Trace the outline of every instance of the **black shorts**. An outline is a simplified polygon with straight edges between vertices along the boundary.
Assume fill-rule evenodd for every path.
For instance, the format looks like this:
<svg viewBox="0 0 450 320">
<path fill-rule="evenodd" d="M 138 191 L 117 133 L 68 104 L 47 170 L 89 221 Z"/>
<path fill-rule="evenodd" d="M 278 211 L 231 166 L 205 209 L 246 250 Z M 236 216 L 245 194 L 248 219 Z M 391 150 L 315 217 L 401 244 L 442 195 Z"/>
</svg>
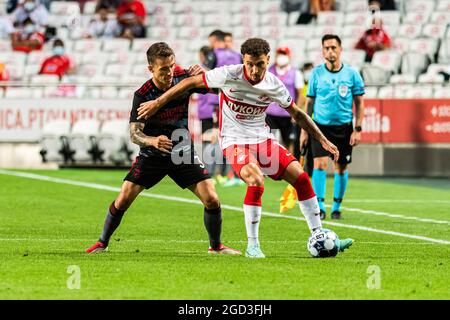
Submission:
<svg viewBox="0 0 450 320">
<path fill-rule="evenodd" d="M 206 132 L 208 130 L 213 128 L 214 127 L 213 118 L 206 118 L 208 119 L 203 119 L 201 120 L 202 130 L 202 134 Z"/>
<path fill-rule="evenodd" d="M 170 157 L 148 157 L 140 155 L 136 157 L 129 172 L 124 180 L 143 186 L 147 189 L 151 188 L 163 179 L 167 175 L 180 187 L 184 189 L 189 186 L 210 178 L 208 171 L 204 165 L 197 157 L 192 164 L 175 164 L 172 162 Z"/>
<path fill-rule="evenodd" d="M 350 144 L 350 138 L 353 131 L 353 127 L 352 123 L 337 126 L 323 125 L 316 123 L 316 124 L 328 140 L 332 143 L 338 148 L 339 152 L 339 158 L 338 163 L 343 164 L 347 164 L 351 163 L 352 159 L 352 147 Z M 313 158 L 328 156 L 332 155 L 322 147 L 322 146 L 316 139 L 312 138 L 311 143 L 311 147 Z"/>
<path fill-rule="evenodd" d="M 276 116 L 266 115 L 266 123 L 269 125 L 270 129 L 279 129 L 281 134 L 282 139 L 285 146 L 288 146 L 292 141 L 291 137 L 290 137 L 293 132 L 294 126 L 291 121 L 291 117 L 280 117 Z"/>
</svg>

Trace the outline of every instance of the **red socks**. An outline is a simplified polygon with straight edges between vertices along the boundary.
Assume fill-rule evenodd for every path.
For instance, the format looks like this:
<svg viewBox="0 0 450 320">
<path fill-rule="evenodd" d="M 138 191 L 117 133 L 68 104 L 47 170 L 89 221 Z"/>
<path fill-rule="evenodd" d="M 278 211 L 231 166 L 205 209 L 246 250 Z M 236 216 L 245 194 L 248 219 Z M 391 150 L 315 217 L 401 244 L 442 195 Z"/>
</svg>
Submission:
<svg viewBox="0 0 450 320">
<path fill-rule="evenodd" d="M 296 189 L 299 201 L 303 201 L 312 198 L 316 195 L 314 191 L 308 175 L 306 172 L 303 172 L 297 179 L 293 186 Z"/>
<path fill-rule="evenodd" d="M 247 188 L 247 192 L 244 200 L 244 204 L 246 205 L 257 206 L 261 206 L 261 199 L 264 191 L 264 187 L 258 186 L 248 186 Z"/>
</svg>

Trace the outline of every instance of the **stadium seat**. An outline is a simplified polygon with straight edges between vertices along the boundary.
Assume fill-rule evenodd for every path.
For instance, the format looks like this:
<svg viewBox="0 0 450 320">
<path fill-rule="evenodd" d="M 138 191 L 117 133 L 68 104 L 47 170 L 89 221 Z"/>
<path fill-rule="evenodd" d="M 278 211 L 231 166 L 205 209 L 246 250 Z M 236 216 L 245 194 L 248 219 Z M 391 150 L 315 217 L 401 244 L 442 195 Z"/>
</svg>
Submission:
<svg viewBox="0 0 450 320">
<path fill-rule="evenodd" d="M 25 66 L 23 76 L 24 78 L 29 79 L 30 77 L 38 74 L 40 70 L 40 64 L 29 64 Z"/>
<path fill-rule="evenodd" d="M 6 90 L 5 94 L 5 98 L 14 98 L 12 99 L 19 98 L 33 98 L 33 90 L 29 90 L 31 89 L 27 87 L 8 87 Z"/>
<path fill-rule="evenodd" d="M 315 27 L 315 30 L 314 35 L 317 37 L 321 37 L 326 34 L 342 34 L 342 29 L 344 29 L 340 26 L 335 26 L 323 25 L 319 26 L 319 25 Z"/>
<path fill-rule="evenodd" d="M 366 53 L 364 50 L 354 49 L 350 49 L 346 50 L 342 50 L 342 61 L 358 69 L 359 71 L 365 62 L 365 59 Z"/>
<path fill-rule="evenodd" d="M 19 52 L 11 51 L 9 52 L 0 52 L 0 61 L 5 64 L 8 65 L 12 64 L 17 65 L 25 65 L 26 60 L 27 58 L 27 54 L 22 52 Z"/>
<path fill-rule="evenodd" d="M 389 99 L 394 98 L 394 86 L 388 85 L 390 86 L 384 86 L 379 88 L 378 91 L 377 95 L 378 99 Z"/>
<path fill-rule="evenodd" d="M 90 78 L 97 76 L 99 76 L 103 74 L 104 67 L 105 67 L 104 63 L 99 63 L 97 64 L 85 64 L 79 67 L 78 69 L 78 73 L 86 76 Z"/>
<path fill-rule="evenodd" d="M 341 39 L 341 45 L 344 51 L 345 50 L 350 50 L 354 49 L 356 45 L 359 40 L 359 38 L 352 36 L 350 37 L 345 37 Z"/>
<path fill-rule="evenodd" d="M 365 29 L 367 29 L 366 23 L 367 21 L 367 13 L 365 12 L 349 12 L 345 15 L 344 19 L 344 23 L 346 26 L 349 25 L 357 25 L 364 28 Z"/>
<path fill-rule="evenodd" d="M 419 75 L 418 80 L 419 83 L 444 83 L 444 76 L 441 74 L 430 73 L 427 73 Z"/>
<path fill-rule="evenodd" d="M 74 51 L 79 52 L 86 52 L 101 51 L 102 41 L 98 39 L 84 39 L 80 40 L 76 40 L 74 47 Z"/>
<path fill-rule="evenodd" d="M 415 38 L 417 39 L 412 39 L 409 48 L 409 50 L 413 52 L 417 52 L 428 55 L 428 56 L 432 62 L 435 62 L 435 57 L 437 53 L 438 44 L 438 40 L 437 39 L 427 38 Z"/>
<path fill-rule="evenodd" d="M 100 161 L 109 161 L 119 165 L 131 161 L 131 157 L 132 151 L 128 149 L 127 142 L 129 139 L 129 124 L 128 120 L 111 120 L 107 121 L 104 121 L 102 125 L 99 133 L 97 136 L 97 141 L 100 154 Z"/>
<path fill-rule="evenodd" d="M 435 39 L 439 39 L 444 37 L 447 28 L 446 24 L 442 23 L 441 24 L 437 23 L 431 23 L 433 24 L 428 24 L 424 25 L 422 32 L 422 36 L 425 37 L 429 37 Z"/>
<path fill-rule="evenodd" d="M 448 64 L 430 64 L 428 67 L 427 72 L 425 73 L 430 74 L 438 74 L 442 71 L 447 72 L 449 71 L 450 67 Z"/>
<path fill-rule="evenodd" d="M 90 16 L 95 14 L 95 12 L 97 5 L 97 1 L 89 1 L 85 2 L 82 13 L 85 15 L 90 15 Z"/>
<path fill-rule="evenodd" d="M 401 54 L 402 54 L 409 51 L 409 46 L 411 41 L 409 38 L 401 37 L 396 37 L 396 38 L 392 40 L 392 48 Z"/>
<path fill-rule="evenodd" d="M 106 52 L 125 52 L 129 51 L 131 45 L 129 40 L 125 39 L 109 39 L 104 41 L 103 42 L 103 51 Z"/>
<path fill-rule="evenodd" d="M 282 39 L 284 40 L 280 40 L 277 44 L 277 46 L 282 47 L 287 47 L 291 49 L 293 56 L 294 59 L 301 57 L 302 57 L 303 61 L 305 57 L 304 57 L 306 46 L 306 41 L 302 39 Z"/>
<path fill-rule="evenodd" d="M 344 15 L 342 12 L 330 11 L 322 11 L 324 12 L 319 12 L 317 16 L 317 23 L 318 25 L 337 26 L 342 26 L 344 21 Z"/>
<path fill-rule="evenodd" d="M 122 77 L 125 75 L 129 74 L 129 70 L 131 66 L 132 65 L 126 64 L 107 64 L 105 70 L 104 75 L 107 76 L 113 76 Z"/>
<path fill-rule="evenodd" d="M 290 26 L 286 28 L 285 32 L 285 36 L 286 38 L 305 39 L 309 39 L 309 38 L 313 33 L 314 35 L 314 26 L 308 25 L 293 25 L 295 26 Z"/>
<path fill-rule="evenodd" d="M 306 43 L 306 51 L 310 51 L 321 52 L 322 45 L 321 40 L 321 38 L 317 37 L 311 37 Z"/>
<path fill-rule="evenodd" d="M 306 59 L 303 61 L 305 62 L 307 61 L 313 63 L 314 66 L 316 66 L 324 63 L 324 59 L 321 50 L 317 51 L 310 51 L 306 52 Z"/>
<path fill-rule="evenodd" d="M 70 132 L 71 124 L 69 120 L 60 120 L 46 123 L 42 130 L 42 134 L 40 140 L 41 150 L 40 152 L 43 162 L 51 161 L 68 162 L 71 158 L 71 153 L 69 147 L 68 137 Z"/>
<path fill-rule="evenodd" d="M 287 14 L 283 12 L 284 13 L 279 12 L 281 13 L 273 14 L 263 14 L 259 16 L 259 18 L 258 22 L 260 27 L 271 26 L 276 26 L 284 29 L 287 25 L 288 23 L 288 19 Z"/>
<path fill-rule="evenodd" d="M 374 86 L 367 86 L 364 88 L 364 92 L 365 90 L 364 98 L 369 99 L 376 99 L 377 97 L 378 91 L 378 87 Z"/>
<path fill-rule="evenodd" d="M 394 73 L 398 73 L 398 71 L 400 64 L 400 57 L 399 53 L 394 50 L 384 50 L 382 51 L 378 51 L 374 53 L 371 64 L 374 66 L 387 70 Z"/>
<path fill-rule="evenodd" d="M 284 38 L 283 32 L 284 28 L 279 27 L 275 26 L 263 26 L 258 28 L 257 27 L 258 36 L 264 39 L 269 40 L 275 40 Z"/>
<path fill-rule="evenodd" d="M 119 89 L 118 96 L 116 96 L 120 99 L 133 99 L 134 95 L 134 93 L 136 90 L 136 88 L 135 87 L 131 88 L 123 88 L 123 87 Z"/>
<path fill-rule="evenodd" d="M 431 17 L 431 12 L 407 12 L 405 16 L 403 18 L 403 23 L 412 24 L 423 24 L 427 22 L 428 22 L 430 15 Z"/>
<path fill-rule="evenodd" d="M 257 7 L 257 10 L 258 14 L 265 14 L 269 13 L 270 14 L 275 13 L 279 13 L 281 9 L 280 8 L 280 3 L 277 1 L 263 1 L 265 2 L 261 2 Z"/>
<path fill-rule="evenodd" d="M 179 27 L 197 27 L 201 27 L 203 19 L 202 15 L 198 14 L 194 14 L 190 13 L 192 14 L 181 14 L 177 15 L 174 22 L 174 26 Z"/>
<path fill-rule="evenodd" d="M 405 53 L 402 58 L 401 67 L 401 72 L 404 74 L 411 74 L 416 77 L 420 74 L 426 71 L 427 68 L 430 63 L 430 59 L 424 54 L 416 52 L 411 52 L 409 53 Z"/>
<path fill-rule="evenodd" d="M 450 23 L 450 9 L 446 11 L 437 11 L 432 13 L 429 22 L 432 23 L 442 25 L 444 26 Z"/>
<path fill-rule="evenodd" d="M 178 34 L 178 39 L 191 40 L 195 39 L 199 39 L 201 36 L 200 31 L 198 27 L 188 27 L 184 28 L 180 28 Z"/>
<path fill-rule="evenodd" d="M 366 30 L 366 27 L 363 25 L 345 25 L 342 30 L 342 33 L 343 37 L 351 37 L 356 39 L 359 40 L 359 39 L 363 34 Z"/>
<path fill-rule="evenodd" d="M 184 14 L 190 14 L 194 12 L 196 8 L 195 9 L 195 4 L 191 1 L 179 1 L 172 4 L 172 13 L 179 15 Z"/>
<path fill-rule="evenodd" d="M 72 159 L 76 162 L 92 162 L 96 163 L 100 160 L 99 156 L 97 141 L 97 136 L 99 132 L 100 124 L 97 120 L 87 119 L 89 120 L 79 120 L 74 123 L 71 131 L 68 136 L 69 147 L 73 155 Z"/>
<path fill-rule="evenodd" d="M 9 74 L 10 78 L 10 80 L 14 81 L 18 81 L 22 80 L 24 76 L 25 66 L 26 65 L 20 64 L 9 64 L 5 68 Z"/>
<path fill-rule="evenodd" d="M 450 38 L 446 38 L 448 39 L 444 39 L 441 44 L 438 56 L 438 62 L 442 64 L 446 64 L 445 63 L 449 64 L 450 62 Z"/>
<path fill-rule="evenodd" d="M 147 39 L 133 39 L 131 47 L 131 50 L 135 52 L 141 53 L 145 53 L 153 42 L 151 40 Z"/>
<path fill-rule="evenodd" d="M 412 39 L 416 38 L 420 36 L 422 31 L 422 24 L 420 23 L 415 24 L 413 23 L 409 23 L 407 24 L 403 24 L 399 26 L 397 34 L 398 37 L 402 37 Z"/>
<path fill-rule="evenodd" d="M 400 25 L 400 17 L 401 19 L 400 12 L 398 11 L 393 11 L 387 10 L 385 11 L 380 11 L 380 15 L 382 20 L 383 26 L 396 26 L 396 27 Z"/>
<path fill-rule="evenodd" d="M 171 27 L 156 26 L 154 27 L 150 26 L 147 30 L 147 37 L 153 39 L 152 42 L 157 41 L 164 41 L 168 42 L 175 38 L 176 36 L 175 32 L 177 31 L 177 30 Z"/>
<path fill-rule="evenodd" d="M 11 40 L 1 40 L 0 38 L 0 52 L 5 52 L 12 51 L 12 49 Z"/>
<path fill-rule="evenodd" d="M 419 99 L 423 98 L 424 99 L 428 99 L 433 98 L 433 87 L 430 85 L 421 85 L 419 86 L 412 86 L 405 90 L 404 93 L 403 97 L 409 99 Z"/>
<path fill-rule="evenodd" d="M 434 89 L 434 93 L 433 97 L 437 99 L 449 99 L 450 97 L 450 86 L 446 85 L 448 86 L 443 86 L 435 87 Z"/>
<path fill-rule="evenodd" d="M 411 84 L 416 83 L 416 76 L 413 74 L 394 74 L 396 75 L 392 75 L 389 80 L 389 83 L 394 84 Z"/>
<path fill-rule="evenodd" d="M 232 19 L 232 16 L 226 13 L 221 13 L 213 12 L 215 13 L 210 13 L 203 16 L 202 25 L 202 26 L 211 30 L 211 31 L 217 28 L 221 29 L 225 29 L 229 28 L 230 24 L 230 20 Z"/>
<path fill-rule="evenodd" d="M 31 76 L 30 81 L 31 84 L 46 84 L 44 85 L 53 84 L 58 84 L 59 82 L 60 81 L 58 76 L 56 75 L 52 75 L 43 74 L 39 75 L 35 75 Z"/>
<path fill-rule="evenodd" d="M 259 20 L 257 16 L 253 16 L 246 14 L 234 14 L 231 18 L 230 22 L 230 26 L 235 27 L 248 27 L 255 28 L 259 25 Z"/>
<path fill-rule="evenodd" d="M 436 7 L 436 11 L 441 12 L 450 12 L 450 0 L 438 0 L 437 6 Z"/>
<path fill-rule="evenodd" d="M 368 6 L 368 5 L 367 1 L 361 0 L 347 0 L 349 1 L 345 1 L 344 8 L 347 13 L 350 12 L 367 12 Z"/>
<path fill-rule="evenodd" d="M 237 26 L 238 27 L 234 27 L 232 31 L 233 35 L 234 38 L 238 41 L 245 41 L 245 39 L 255 36 L 255 29 L 251 27 L 247 27 Z"/>
<path fill-rule="evenodd" d="M 80 7 L 78 3 L 79 2 L 59 1 L 52 1 L 50 4 L 50 11 L 49 9 L 50 14 L 60 16 L 80 15 Z"/>
<path fill-rule="evenodd" d="M 390 71 L 380 67 L 371 65 L 364 65 L 361 69 L 361 73 L 363 78 L 366 85 L 381 85 L 387 83 L 391 74 L 391 72 Z"/>
<path fill-rule="evenodd" d="M 407 0 L 409 1 L 405 1 L 406 11 L 406 12 L 421 13 L 430 13 L 434 10 L 435 6 L 435 1 L 433 0 L 423 1 L 425 0 Z"/>
<path fill-rule="evenodd" d="M 110 53 L 101 51 L 89 51 L 81 55 L 81 64 L 105 64 L 109 59 Z"/>
<path fill-rule="evenodd" d="M 239 1 L 230 3 L 230 5 L 229 9 L 232 14 L 238 14 L 236 13 L 246 14 L 254 16 L 257 16 L 257 11 L 259 6 L 259 2 L 257 1 L 251 0 L 249 1 L 242 1 L 244 2 Z"/>
<path fill-rule="evenodd" d="M 122 51 L 118 50 L 120 51 L 113 51 L 109 54 L 107 62 L 115 64 L 115 63 L 120 64 L 132 64 L 135 62 L 137 55 L 138 55 L 140 54 L 136 53 L 128 51 Z M 145 55 L 146 50 L 145 52 L 141 52 L 140 55 Z"/>
</svg>

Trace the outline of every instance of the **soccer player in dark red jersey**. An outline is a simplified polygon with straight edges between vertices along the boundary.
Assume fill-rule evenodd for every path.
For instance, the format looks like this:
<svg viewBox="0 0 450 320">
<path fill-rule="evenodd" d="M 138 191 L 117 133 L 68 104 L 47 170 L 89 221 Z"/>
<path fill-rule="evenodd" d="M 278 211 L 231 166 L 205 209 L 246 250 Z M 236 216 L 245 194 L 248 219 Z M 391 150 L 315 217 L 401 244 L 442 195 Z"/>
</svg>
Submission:
<svg viewBox="0 0 450 320">
<path fill-rule="evenodd" d="M 185 70 L 175 64 L 175 56 L 173 51 L 166 43 L 161 42 L 152 44 L 147 52 L 147 57 L 150 71 L 154 76 L 135 92 L 130 118 L 130 135 L 133 142 L 140 146 L 140 152 L 124 181 L 119 195 L 109 206 L 102 234 L 97 242 L 85 251 L 89 253 L 100 252 L 107 250 L 109 239 L 120 223 L 125 212 L 143 189 L 149 189 L 155 185 L 167 175 L 171 178 L 182 188 L 187 188 L 195 194 L 204 204 L 204 223 L 208 233 L 210 242 L 209 253 L 222 254 L 241 254 L 240 251 L 224 246 L 220 241 L 222 219 L 220 202 L 210 176 L 195 151 L 188 130 L 188 108 L 189 98 L 194 92 L 207 93 L 205 89 L 188 90 L 166 105 L 151 118 L 147 120 L 138 120 L 138 109 L 141 103 L 156 99 L 170 88 L 189 76 L 200 74 L 204 71 L 198 65 Z M 181 137 L 181 141 L 175 137 Z"/>
</svg>

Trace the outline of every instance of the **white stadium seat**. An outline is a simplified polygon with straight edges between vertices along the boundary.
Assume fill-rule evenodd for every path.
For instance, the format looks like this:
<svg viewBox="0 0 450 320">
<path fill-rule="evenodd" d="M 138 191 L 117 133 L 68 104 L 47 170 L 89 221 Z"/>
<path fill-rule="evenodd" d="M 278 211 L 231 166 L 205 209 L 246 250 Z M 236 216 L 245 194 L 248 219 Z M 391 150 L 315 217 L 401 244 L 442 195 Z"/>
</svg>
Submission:
<svg viewBox="0 0 450 320">
<path fill-rule="evenodd" d="M 84 52 L 101 51 L 102 41 L 97 39 L 85 39 L 81 40 L 77 40 L 75 43 L 74 47 L 74 51 L 80 52 Z"/>
<path fill-rule="evenodd" d="M 260 19 L 256 16 L 254 16 L 246 14 L 234 14 L 231 18 L 230 22 L 230 26 L 251 27 L 257 27 Z"/>
<path fill-rule="evenodd" d="M 147 37 L 158 41 L 170 41 L 170 40 L 175 38 L 176 34 L 175 35 L 176 29 L 169 27 L 165 27 L 161 26 L 153 27 L 152 26 L 147 29 Z"/>
<path fill-rule="evenodd" d="M 111 120 L 107 121 L 104 121 L 102 125 L 99 133 L 97 136 L 97 142 L 100 152 L 102 152 L 102 159 L 108 161 L 118 164 L 124 163 L 131 160 L 129 157 L 131 153 L 127 147 L 127 140 L 129 140 L 129 122 L 126 120 Z"/>
<path fill-rule="evenodd" d="M 378 87 L 374 86 L 367 86 L 363 89 L 365 90 L 364 98 L 369 99 L 376 99 L 378 94 Z"/>
<path fill-rule="evenodd" d="M 422 25 L 419 23 L 415 24 L 413 23 L 409 23 L 407 24 L 403 24 L 399 26 L 397 34 L 398 37 L 403 37 L 407 38 L 412 39 L 416 38 L 421 35 L 422 29 Z"/>
<path fill-rule="evenodd" d="M 87 64 L 83 65 L 78 68 L 78 73 L 79 73 L 86 76 L 90 78 L 104 74 L 103 73 L 104 67 L 105 67 L 104 63 L 99 63 L 97 64 Z"/>
<path fill-rule="evenodd" d="M 276 26 L 280 27 L 284 29 L 287 25 L 288 21 L 288 18 L 286 13 L 282 12 L 283 13 L 271 14 L 264 14 L 259 16 L 259 26 L 263 27 L 268 26 Z"/>
<path fill-rule="evenodd" d="M 59 82 L 60 81 L 58 76 L 56 75 L 52 75 L 43 74 L 39 75 L 35 75 L 30 78 L 30 83 L 35 84 L 47 84 L 45 85 L 52 84 L 58 84 Z"/>
<path fill-rule="evenodd" d="M 449 99 L 450 97 L 450 86 L 446 86 L 435 87 L 434 90 L 434 95 L 433 97 L 437 99 L 445 99 L 443 98 Z"/>
<path fill-rule="evenodd" d="M 338 26 L 342 26 L 344 21 L 344 15 L 342 12 L 330 11 L 322 11 L 324 12 L 319 12 L 317 16 L 317 24 L 319 25 Z"/>
<path fill-rule="evenodd" d="M 290 26 L 286 28 L 285 32 L 285 36 L 286 38 L 305 39 L 309 39 L 309 38 L 314 32 L 314 26 L 308 25 L 293 25 L 295 26 Z"/>
<path fill-rule="evenodd" d="M 81 64 L 105 64 L 109 59 L 110 53 L 101 51 L 88 51 L 81 56 Z"/>
<path fill-rule="evenodd" d="M 449 22 L 450 24 L 450 9 L 446 11 L 436 11 L 432 13 L 429 21 L 432 23 L 446 26 Z"/>
<path fill-rule="evenodd" d="M 450 73 L 450 65 L 446 64 L 431 64 L 428 66 L 427 73 L 428 74 L 437 74 L 442 71 Z"/>
<path fill-rule="evenodd" d="M 434 10 L 435 6 L 435 1 L 413 0 L 407 0 L 409 1 L 405 1 L 406 8 L 406 12 L 423 13 L 430 13 Z"/>
<path fill-rule="evenodd" d="M 438 0 L 437 6 L 436 7 L 436 11 L 443 12 L 450 12 L 450 0 Z"/>
<path fill-rule="evenodd" d="M 95 14 L 95 10 L 97 6 L 97 1 L 86 1 L 83 8 L 83 14 L 86 15 L 91 15 Z"/>
<path fill-rule="evenodd" d="M 43 158 L 47 161 L 61 161 L 68 160 L 68 137 L 70 132 L 71 124 L 69 120 L 60 120 L 46 123 L 43 128 L 41 138 L 40 137 L 41 150 L 40 152 Z"/>
<path fill-rule="evenodd" d="M 0 39 L 0 52 L 11 51 L 12 51 L 12 49 L 11 40 L 4 40 Z"/>
<path fill-rule="evenodd" d="M 333 26 L 323 25 L 319 26 L 320 25 L 316 26 L 314 34 L 317 37 L 321 37 L 326 34 L 342 34 L 342 27 L 340 26 Z"/>
<path fill-rule="evenodd" d="M 441 74 L 430 73 L 427 73 L 419 75 L 418 80 L 419 83 L 444 83 L 444 76 Z"/>
<path fill-rule="evenodd" d="M 258 33 L 258 36 L 264 39 L 269 40 L 275 40 L 284 38 L 283 34 L 284 28 L 273 26 L 262 26 L 257 29 Z"/>
<path fill-rule="evenodd" d="M 394 84 L 411 84 L 416 83 L 416 76 L 412 74 L 394 74 L 396 75 L 392 75 L 389 80 L 389 83 Z"/>
<path fill-rule="evenodd" d="M 365 29 L 367 29 L 366 23 L 367 21 L 367 13 L 365 12 L 349 12 L 345 15 L 344 20 L 344 22 L 346 26 L 349 25 L 358 25 L 364 28 Z"/>
<path fill-rule="evenodd" d="M 446 38 L 448 39 L 443 40 L 440 47 L 438 57 L 438 62 L 441 63 L 445 63 L 450 64 L 450 38 Z"/>
<path fill-rule="evenodd" d="M 349 1 L 345 1 L 344 7 L 346 12 L 367 12 L 368 6 L 368 5 L 367 1 L 361 0 L 347 0 Z"/>
<path fill-rule="evenodd" d="M 431 60 L 432 61 L 434 61 L 434 57 L 437 52 L 438 45 L 438 41 L 437 39 L 427 38 L 415 38 L 417 39 L 412 39 L 410 45 L 409 50 L 413 52 L 417 52 L 425 54 L 427 54 Z"/>
<path fill-rule="evenodd" d="M 396 11 L 380 11 L 380 15 L 382 20 L 383 26 L 398 26 L 400 23 L 400 12 Z"/>
<path fill-rule="evenodd" d="M 131 66 L 132 65 L 124 64 L 108 64 L 107 66 L 106 64 L 105 73 L 104 71 L 105 76 L 114 76 L 121 77 L 127 74 L 129 74 L 129 70 Z"/>
<path fill-rule="evenodd" d="M 125 52 L 129 51 L 130 47 L 130 41 L 126 39 L 109 39 L 103 41 L 103 51 L 106 52 L 121 52 L 125 51 Z"/>
<path fill-rule="evenodd" d="M 366 85 L 379 85 L 387 83 L 390 76 L 391 72 L 378 66 L 366 65 L 362 67 L 361 72 L 362 76 Z"/>
<path fill-rule="evenodd" d="M 131 50 L 135 52 L 142 53 L 146 52 L 153 42 L 154 41 L 152 41 L 148 39 L 133 39 L 132 43 Z"/>
<path fill-rule="evenodd" d="M 409 87 L 405 92 L 404 90 L 404 96 L 402 97 L 409 99 L 422 99 L 420 98 L 426 99 L 433 98 L 433 87 L 429 85 L 422 85 L 418 86 L 413 86 Z"/>
<path fill-rule="evenodd" d="M 384 87 L 380 87 L 378 91 L 378 96 L 376 96 L 380 99 L 387 99 L 394 98 L 394 86 L 382 86 Z"/>
<path fill-rule="evenodd" d="M 441 24 L 437 23 L 433 23 L 431 24 L 427 24 L 423 26 L 422 35 L 422 36 L 427 37 L 429 37 L 435 39 L 439 39 L 444 37 L 447 28 L 446 24 L 442 23 Z"/>
<path fill-rule="evenodd" d="M 405 23 L 412 24 L 422 24 L 427 22 L 428 21 L 431 14 L 431 12 L 407 12 L 403 19 L 404 24 Z"/>
<path fill-rule="evenodd" d="M 342 50 L 342 61 L 358 69 L 359 70 L 365 62 L 365 58 L 366 54 L 365 50 L 353 49 Z"/>
<path fill-rule="evenodd" d="M 82 162 L 87 161 L 89 162 L 97 160 L 94 155 L 94 150 L 98 147 L 96 143 L 96 138 L 99 132 L 100 124 L 97 120 L 87 119 L 89 120 L 80 120 L 74 123 L 68 139 L 70 149 L 73 153 L 74 151 L 73 158 L 76 162 Z"/>
<path fill-rule="evenodd" d="M 398 73 L 398 71 L 400 64 L 400 57 L 399 53 L 393 50 L 384 50 L 382 51 L 378 51 L 374 53 L 371 64 L 373 65 L 392 72 L 394 73 Z"/>
<path fill-rule="evenodd" d="M 266 1 L 261 3 L 260 3 L 257 8 L 257 12 L 260 14 L 264 14 L 268 13 L 272 14 L 273 13 L 279 13 L 280 11 L 280 3 L 277 1 Z"/>
<path fill-rule="evenodd" d="M 357 38 L 359 41 L 359 38 L 363 35 L 367 28 L 363 25 L 345 25 L 342 30 L 342 33 L 343 37 L 350 37 Z"/>
<path fill-rule="evenodd" d="M 78 3 L 77 2 L 59 1 L 52 1 L 50 4 L 50 8 L 49 12 L 53 15 L 64 16 L 75 15 L 79 15 L 80 13 L 80 7 Z"/>
<path fill-rule="evenodd" d="M 199 27 L 202 25 L 202 21 L 203 19 L 202 15 L 196 14 L 178 14 L 175 19 L 174 26 L 179 27 Z"/>
<path fill-rule="evenodd" d="M 231 13 L 235 14 L 237 13 L 241 13 L 250 15 L 257 16 L 256 14 L 259 6 L 259 2 L 257 1 L 252 0 L 248 1 L 242 1 L 244 2 L 239 1 L 230 3 L 229 9 Z"/>
<path fill-rule="evenodd" d="M 188 14 L 193 13 L 196 8 L 194 3 L 190 1 L 179 1 L 172 4 L 172 13 L 174 13 L 178 15 L 183 14 Z"/>
<path fill-rule="evenodd" d="M 404 54 L 402 58 L 401 67 L 401 72 L 404 74 L 411 74 L 416 77 L 421 73 L 425 72 L 431 60 L 425 54 L 416 52 L 410 52 Z"/>
<path fill-rule="evenodd" d="M 396 38 L 392 40 L 392 48 L 401 54 L 402 54 L 409 51 L 409 48 L 411 40 L 409 38 L 401 37 L 396 37 Z"/>
</svg>

